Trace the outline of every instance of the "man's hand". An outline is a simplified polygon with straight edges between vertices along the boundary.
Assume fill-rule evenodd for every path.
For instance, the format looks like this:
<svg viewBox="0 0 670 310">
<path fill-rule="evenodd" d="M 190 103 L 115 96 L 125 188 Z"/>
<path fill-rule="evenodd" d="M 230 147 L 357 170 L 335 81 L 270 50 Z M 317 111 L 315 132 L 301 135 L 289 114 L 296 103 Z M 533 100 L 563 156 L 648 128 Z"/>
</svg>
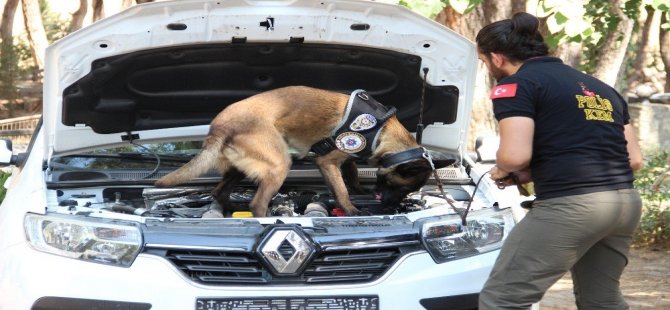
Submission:
<svg viewBox="0 0 670 310">
<path fill-rule="evenodd" d="M 501 180 L 508 176 L 509 174 L 509 172 L 502 169 L 497 166 L 494 166 L 489 170 L 490 178 L 494 180 L 494 181 Z"/>
<path fill-rule="evenodd" d="M 494 166 L 489 172 L 491 177 L 495 182 L 498 188 L 502 189 L 508 186 L 516 185 L 521 195 L 526 196 L 530 195 L 528 191 L 521 185 L 527 183 L 532 182 L 531 171 L 529 167 L 527 167 L 519 171 L 509 173 L 498 167 Z"/>
</svg>

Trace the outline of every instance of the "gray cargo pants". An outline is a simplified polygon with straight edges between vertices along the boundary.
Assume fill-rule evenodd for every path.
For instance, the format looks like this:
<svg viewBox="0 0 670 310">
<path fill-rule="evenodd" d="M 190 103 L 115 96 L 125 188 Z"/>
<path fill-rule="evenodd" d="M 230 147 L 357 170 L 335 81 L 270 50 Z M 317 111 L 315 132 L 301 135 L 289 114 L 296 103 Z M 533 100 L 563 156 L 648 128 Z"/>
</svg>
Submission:
<svg viewBox="0 0 670 310">
<path fill-rule="evenodd" d="M 574 292 L 578 309 L 629 309 L 619 289 L 619 280 L 625 266 L 634 231 L 638 225 L 641 213 L 641 199 L 636 189 L 623 189 L 619 190 L 591 193 L 536 201 L 523 220 L 516 225 L 506 239 L 489 278 L 480 294 L 479 309 L 527 309 L 534 303 L 540 301 L 545 292 L 568 271 L 572 272 Z"/>
</svg>

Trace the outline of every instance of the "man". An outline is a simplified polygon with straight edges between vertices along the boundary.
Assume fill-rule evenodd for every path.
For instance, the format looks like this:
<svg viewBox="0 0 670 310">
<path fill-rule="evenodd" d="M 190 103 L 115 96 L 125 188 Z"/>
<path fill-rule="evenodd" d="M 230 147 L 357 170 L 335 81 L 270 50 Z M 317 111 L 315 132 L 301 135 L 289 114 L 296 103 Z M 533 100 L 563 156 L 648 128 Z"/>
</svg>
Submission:
<svg viewBox="0 0 670 310">
<path fill-rule="evenodd" d="M 524 309 L 541 300 L 546 290 L 568 271 L 572 273 L 576 302 L 579 309 L 603 308 L 610 309 L 628 309 L 619 288 L 619 279 L 626 264 L 633 233 L 640 219 L 641 202 L 638 192 L 633 187 L 633 171 L 642 167 L 642 156 L 629 119 L 627 103 L 613 88 L 562 63 L 560 59 L 548 56 L 548 48 L 538 30 L 538 18 L 526 13 L 516 13 L 513 18 L 492 23 L 481 29 L 476 38 L 479 56 L 498 83 L 491 92 L 494 114 L 499 122 L 500 142 L 495 167 L 490 170 L 491 178 L 504 185 L 512 185 L 512 174 L 519 183 L 534 182 L 536 197 L 533 207 L 509 235 L 480 296 L 480 309 Z"/>
</svg>

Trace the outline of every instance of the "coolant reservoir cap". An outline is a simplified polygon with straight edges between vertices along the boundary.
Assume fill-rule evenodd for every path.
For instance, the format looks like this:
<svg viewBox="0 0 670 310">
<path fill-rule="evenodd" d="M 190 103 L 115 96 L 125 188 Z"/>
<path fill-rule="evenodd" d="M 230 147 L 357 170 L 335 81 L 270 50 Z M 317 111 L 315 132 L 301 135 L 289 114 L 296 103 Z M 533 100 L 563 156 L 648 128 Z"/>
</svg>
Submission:
<svg viewBox="0 0 670 310">
<path fill-rule="evenodd" d="M 253 216 L 252 212 L 246 211 L 236 211 L 238 212 L 233 212 L 232 215 L 233 218 L 249 218 L 253 217 Z"/>
</svg>

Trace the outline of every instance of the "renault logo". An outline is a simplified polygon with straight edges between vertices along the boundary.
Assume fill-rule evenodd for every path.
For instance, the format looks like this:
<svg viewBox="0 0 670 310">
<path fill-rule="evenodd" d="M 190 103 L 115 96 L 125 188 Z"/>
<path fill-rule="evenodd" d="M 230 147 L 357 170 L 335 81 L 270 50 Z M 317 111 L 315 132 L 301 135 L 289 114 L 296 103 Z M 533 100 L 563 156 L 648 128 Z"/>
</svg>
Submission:
<svg viewBox="0 0 670 310">
<path fill-rule="evenodd" d="M 314 247 L 304 234 L 296 228 L 292 227 L 277 227 L 270 232 L 260 246 L 259 251 L 261 256 L 274 270 L 277 275 L 294 275 L 305 266 L 315 251 Z"/>
</svg>

